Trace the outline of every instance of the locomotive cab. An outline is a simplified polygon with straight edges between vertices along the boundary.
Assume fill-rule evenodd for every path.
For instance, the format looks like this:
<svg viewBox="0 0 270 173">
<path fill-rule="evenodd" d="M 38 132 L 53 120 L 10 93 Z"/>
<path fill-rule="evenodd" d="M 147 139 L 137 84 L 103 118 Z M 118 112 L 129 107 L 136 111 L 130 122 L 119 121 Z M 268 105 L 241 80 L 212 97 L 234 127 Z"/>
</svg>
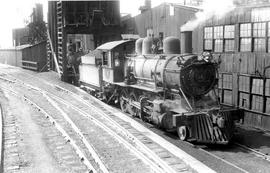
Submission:
<svg viewBox="0 0 270 173">
<path fill-rule="evenodd" d="M 86 89 L 92 94 L 102 99 L 108 98 L 112 93 L 113 84 L 118 82 L 122 82 L 124 79 L 124 68 L 123 68 L 125 60 L 125 55 L 133 52 L 135 47 L 134 45 L 134 41 L 130 40 L 121 40 L 119 41 L 115 41 L 106 43 L 98 47 L 92 52 L 82 57 L 82 62 L 79 69 L 80 71 L 80 81 L 81 87 Z"/>
<path fill-rule="evenodd" d="M 133 52 L 135 48 L 134 43 L 134 41 L 128 40 L 123 40 L 119 41 L 115 41 L 107 43 L 102 45 L 97 48 L 101 53 L 102 51 L 102 70 L 103 76 L 102 74 L 103 81 L 110 83 L 121 82 L 123 81 L 124 77 L 124 70 L 123 68 L 126 54 L 129 54 Z"/>
</svg>

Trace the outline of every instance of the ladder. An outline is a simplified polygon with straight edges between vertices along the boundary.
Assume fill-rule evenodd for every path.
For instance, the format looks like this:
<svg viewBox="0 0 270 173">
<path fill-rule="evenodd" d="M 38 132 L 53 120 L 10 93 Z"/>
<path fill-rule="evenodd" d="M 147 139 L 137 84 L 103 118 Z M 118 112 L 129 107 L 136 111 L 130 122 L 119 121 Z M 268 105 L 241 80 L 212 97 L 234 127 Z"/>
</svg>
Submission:
<svg viewBox="0 0 270 173">
<path fill-rule="evenodd" d="M 62 1 L 57 1 L 57 39 L 58 47 L 57 45 L 58 53 L 58 58 L 59 68 L 62 75 L 63 73 L 63 49 L 62 51 L 63 47 L 63 25 L 62 8 Z"/>
<path fill-rule="evenodd" d="M 46 48 L 47 52 L 47 67 L 48 71 L 53 70 L 53 64 L 51 64 L 52 60 L 51 59 L 52 51 L 51 50 L 49 38 L 47 38 Z M 48 34 L 48 32 L 46 33 Z M 48 37 L 50 36 L 46 36 Z M 48 29 L 48 26 L 47 27 Z"/>
</svg>

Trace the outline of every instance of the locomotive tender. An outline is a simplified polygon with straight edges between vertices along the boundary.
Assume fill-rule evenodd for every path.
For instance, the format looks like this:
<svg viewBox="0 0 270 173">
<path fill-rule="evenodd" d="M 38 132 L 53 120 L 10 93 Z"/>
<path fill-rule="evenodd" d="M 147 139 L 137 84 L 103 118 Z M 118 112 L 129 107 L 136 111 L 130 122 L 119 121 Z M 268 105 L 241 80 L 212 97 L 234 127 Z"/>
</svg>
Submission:
<svg viewBox="0 0 270 173">
<path fill-rule="evenodd" d="M 82 57 L 82 63 L 80 66 L 80 80 L 81 86 L 89 91 L 96 96 L 108 102 L 112 102 L 119 103 L 122 111 L 130 114 L 143 120 L 154 124 L 169 131 L 177 131 L 181 140 L 195 141 L 205 143 L 211 143 L 226 144 L 231 140 L 234 129 L 234 120 L 240 120 L 241 111 L 237 109 L 224 108 L 220 105 L 216 91 L 218 78 L 217 71 L 218 65 L 213 59 L 210 53 L 204 53 L 201 55 L 192 54 L 192 31 L 181 32 L 181 55 L 180 52 L 180 40 L 174 37 L 168 37 L 163 40 L 163 53 L 156 55 L 158 40 L 148 37 L 138 39 L 135 44 L 136 54 L 134 54 L 134 41 L 127 40 L 115 41 L 103 44 L 94 51 Z"/>
</svg>

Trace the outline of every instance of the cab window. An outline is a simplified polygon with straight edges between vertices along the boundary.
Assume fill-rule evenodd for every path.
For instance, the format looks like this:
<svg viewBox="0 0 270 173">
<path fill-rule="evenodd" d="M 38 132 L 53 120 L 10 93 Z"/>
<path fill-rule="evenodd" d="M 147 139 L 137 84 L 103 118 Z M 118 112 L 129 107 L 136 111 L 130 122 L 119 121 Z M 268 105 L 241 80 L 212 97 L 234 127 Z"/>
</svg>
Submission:
<svg viewBox="0 0 270 173">
<path fill-rule="evenodd" d="M 114 52 L 114 65 L 115 67 L 119 67 L 120 65 L 120 60 L 119 57 L 120 59 L 119 54 L 118 52 Z"/>
<path fill-rule="evenodd" d="M 102 65 L 107 66 L 108 66 L 108 53 L 107 52 L 103 52 L 103 60 Z"/>
</svg>

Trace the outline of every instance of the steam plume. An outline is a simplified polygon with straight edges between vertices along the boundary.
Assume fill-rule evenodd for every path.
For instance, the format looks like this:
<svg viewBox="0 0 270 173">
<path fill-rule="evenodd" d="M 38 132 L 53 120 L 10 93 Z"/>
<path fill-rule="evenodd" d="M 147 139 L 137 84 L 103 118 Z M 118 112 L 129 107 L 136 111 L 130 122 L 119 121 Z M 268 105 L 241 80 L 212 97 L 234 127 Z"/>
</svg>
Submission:
<svg viewBox="0 0 270 173">
<path fill-rule="evenodd" d="M 234 1 L 235 0 L 204 0 L 204 4 L 203 2 L 202 7 L 203 10 L 196 13 L 194 19 L 189 21 L 181 27 L 181 31 L 193 30 L 196 27 L 201 23 L 209 19 L 214 16 L 221 17 L 223 17 L 224 16 L 235 8 Z"/>
</svg>

